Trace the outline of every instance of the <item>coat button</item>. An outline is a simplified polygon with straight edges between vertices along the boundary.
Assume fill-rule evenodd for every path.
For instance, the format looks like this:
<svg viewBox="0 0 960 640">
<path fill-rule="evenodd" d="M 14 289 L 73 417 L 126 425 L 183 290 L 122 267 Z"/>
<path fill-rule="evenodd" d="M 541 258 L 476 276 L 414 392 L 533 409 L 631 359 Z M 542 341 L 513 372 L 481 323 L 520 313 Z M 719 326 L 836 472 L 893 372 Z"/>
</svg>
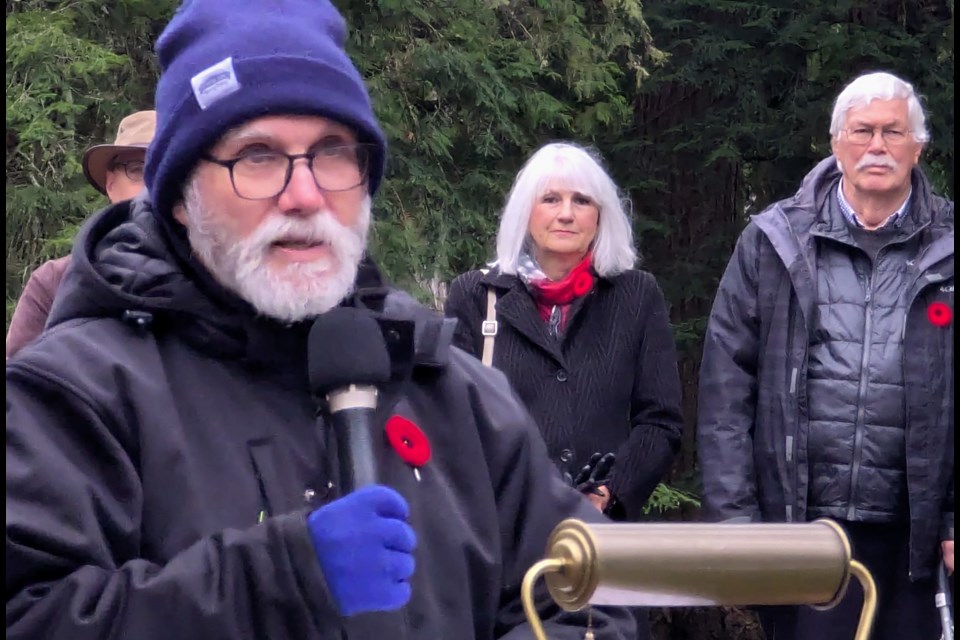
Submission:
<svg viewBox="0 0 960 640">
<path fill-rule="evenodd" d="M 565 463 L 570 462 L 573 457 L 573 451 L 569 449 L 563 449 L 560 454 L 560 460 Z"/>
<path fill-rule="evenodd" d="M 562 369 L 558 371 L 556 375 L 556 379 L 560 382 L 566 382 L 568 378 L 567 373 L 563 370 Z"/>
</svg>

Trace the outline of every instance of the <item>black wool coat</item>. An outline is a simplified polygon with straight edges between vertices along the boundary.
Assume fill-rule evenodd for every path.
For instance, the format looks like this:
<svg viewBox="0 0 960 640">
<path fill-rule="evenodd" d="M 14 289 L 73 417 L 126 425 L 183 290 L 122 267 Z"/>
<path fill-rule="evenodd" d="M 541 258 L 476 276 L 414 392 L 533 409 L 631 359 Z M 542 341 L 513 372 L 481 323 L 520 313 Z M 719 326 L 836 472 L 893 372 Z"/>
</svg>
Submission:
<svg viewBox="0 0 960 640">
<path fill-rule="evenodd" d="M 551 457 L 561 469 L 574 475 L 594 452 L 615 452 L 617 457 L 611 487 L 619 507 L 612 516 L 636 521 L 654 488 L 667 472 L 680 443 L 682 429 L 681 396 L 676 350 L 664 297 L 653 275 L 635 269 L 616 276 L 597 278 L 592 292 L 573 302 L 565 331 L 559 338 L 551 337 L 525 284 L 516 276 L 478 270 L 459 275 L 451 284 L 444 313 L 459 320 L 454 343 L 479 358 L 484 344 L 480 326 L 486 316 L 487 286 L 495 289 L 498 327 L 492 366 L 503 371 L 540 426 Z"/>
</svg>

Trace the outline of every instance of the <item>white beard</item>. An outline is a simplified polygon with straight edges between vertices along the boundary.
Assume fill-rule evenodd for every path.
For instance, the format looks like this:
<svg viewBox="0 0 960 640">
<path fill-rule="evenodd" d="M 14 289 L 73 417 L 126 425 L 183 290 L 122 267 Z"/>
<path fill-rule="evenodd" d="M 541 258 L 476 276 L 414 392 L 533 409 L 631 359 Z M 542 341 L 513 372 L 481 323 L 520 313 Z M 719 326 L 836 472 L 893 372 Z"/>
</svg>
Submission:
<svg viewBox="0 0 960 640">
<path fill-rule="evenodd" d="M 217 223 L 215 214 L 204 205 L 195 183 L 191 182 L 186 190 L 184 203 L 189 241 L 199 260 L 221 284 L 236 293 L 263 315 L 285 322 L 297 322 L 327 312 L 352 293 L 359 265 L 364 253 L 371 215 L 371 200 L 369 196 L 363 200 L 357 223 L 351 227 L 342 226 L 330 212 L 322 210 L 308 216 L 288 216 L 272 211 L 249 236 L 241 239 L 232 231 Z M 277 265 L 267 259 L 272 246 L 276 241 L 292 239 L 312 243 L 323 242 L 329 247 L 331 256 L 310 262 Z"/>
</svg>

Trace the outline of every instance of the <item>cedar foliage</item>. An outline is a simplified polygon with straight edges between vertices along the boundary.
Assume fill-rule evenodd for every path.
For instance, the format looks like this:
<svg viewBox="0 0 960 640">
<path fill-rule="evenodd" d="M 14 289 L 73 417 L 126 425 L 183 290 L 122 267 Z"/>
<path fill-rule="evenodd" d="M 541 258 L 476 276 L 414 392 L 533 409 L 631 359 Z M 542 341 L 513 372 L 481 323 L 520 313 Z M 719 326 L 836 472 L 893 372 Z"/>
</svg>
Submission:
<svg viewBox="0 0 960 640">
<path fill-rule="evenodd" d="M 106 202 L 84 179 L 80 162 L 84 149 L 93 144 L 113 141 L 120 118 L 135 110 L 150 108 L 156 73 L 151 52 L 152 42 L 171 14 L 176 3 L 170 0 L 125 0 L 108 3 L 97 0 L 76 0 L 71 2 L 7 1 L 6 26 L 6 316 L 7 325 L 18 294 L 32 270 L 44 260 L 67 254 L 78 223 Z"/>
<path fill-rule="evenodd" d="M 514 175 L 531 150 L 553 139 L 573 139 L 602 146 L 616 139 L 631 120 L 634 95 L 658 56 L 635 0 L 582 3 L 574 0 L 535 2 L 456 0 L 433 3 L 395 1 L 339 3 L 352 27 L 350 47 L 370 85 L 381 121 L 391 143 L 387 180 L 379 201 L 380 214 L 373 249 L 386 269 L 401 284 L 420 292 L 426 301 L 439 307 L 445 294 L 443 283 L 456 273 L 474 268 L 490 259 L 499 211 Z"/>
</svg>

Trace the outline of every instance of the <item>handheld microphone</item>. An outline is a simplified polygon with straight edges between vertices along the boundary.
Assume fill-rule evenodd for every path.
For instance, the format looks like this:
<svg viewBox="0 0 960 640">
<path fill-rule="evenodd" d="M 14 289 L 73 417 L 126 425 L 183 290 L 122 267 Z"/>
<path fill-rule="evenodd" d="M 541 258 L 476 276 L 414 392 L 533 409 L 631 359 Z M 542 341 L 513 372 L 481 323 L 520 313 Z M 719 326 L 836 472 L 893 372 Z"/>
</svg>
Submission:
<svg viewBox="0 0 960 640">
<path fill-rule="evenodd" d="M 337 307 L 315 319 L 308 336 L 308 371 L 310 387 L 315 397 L 324 402 L 332 423 L 337 445 L 340 491 L 341 496 L 363 486 L 378 483 L 377 447 L 379 432 L 375 426 L 374 416 L 377 404 L 377 385 L 390 379 L 390 360 L 387 347 L 378 324 L 368 310 L 345 307 Z"/>
</svg>

